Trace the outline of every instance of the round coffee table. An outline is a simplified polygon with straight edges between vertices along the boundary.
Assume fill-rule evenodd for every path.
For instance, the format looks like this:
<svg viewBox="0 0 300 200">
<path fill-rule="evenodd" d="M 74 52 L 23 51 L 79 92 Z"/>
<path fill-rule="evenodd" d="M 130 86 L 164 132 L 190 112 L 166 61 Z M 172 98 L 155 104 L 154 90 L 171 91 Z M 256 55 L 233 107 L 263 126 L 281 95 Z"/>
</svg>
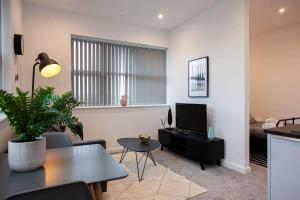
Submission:
<svg viewBox="0 0 300 200">
<path fill-rule="evenodd" d="M 151 152 L 152 151 L 156 149 L 160 146 L 160 143 L 156 140 L 150 139 L 149 143 L 145 144 L 142 144 L 138 138 L 121 138 L 117 139 L 117 141 L 120 145 L 124 147 L 119 163 L 121 163 L 125 157 L 129 149 L 130 150 L 135 152 L 137 170 L 138 172 L 138 177 L 139 181 L 141 181 L 143 177 L 144 172 L 146 163 L 147 163 L 148 157 L 152 160 L 153 163 L 156 167 L 156 163 L 154 158 Z M 142 159 L 145 155 L 146 156 L 143 168 L 142 174 L 140 176 L 139 164 Z M 138 159 L 137 153 L 142 153 L 142 157 Z"/>
</svg>

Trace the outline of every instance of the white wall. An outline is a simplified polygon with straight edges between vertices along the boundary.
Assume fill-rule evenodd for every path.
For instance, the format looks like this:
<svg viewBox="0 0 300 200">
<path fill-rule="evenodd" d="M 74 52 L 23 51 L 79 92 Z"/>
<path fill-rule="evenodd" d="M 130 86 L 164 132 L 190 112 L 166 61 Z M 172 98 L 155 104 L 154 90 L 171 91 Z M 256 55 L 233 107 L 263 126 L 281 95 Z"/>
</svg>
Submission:
<svg viewBox="0 0 300 200">
<path fill-rule="evenodd" d="M 250 170 L 249 165 L 248 116 L 248 68 L 247 64 L 248 58 L 248 2 L 245 0 L 227 0 L 221 2 L 205 12 L 191 19 L 187 22 L 172 30 L 169 35 L 169 46 L 167 60 L 167 69 L 168 103 L 173 106 L 175 102 L 203 103 L 208 105 L 209 126 L 214 127 L 216 136 L 225 139 L 225 160 L 223 164 L 228 167 L 243 172 L 247 172 Z M 210 62 L 209 74 L 210 83 L 210 98 L 188 98 L 188 61 L 202 56 L 210 56 Z"/>
<path fill-rule="evenodd" d="M 24 65 L 22 67 L 21 82 L 22 88 L 29 90 L 31 86 L 32 68 L 35 59 L 40 52 L 47 52 L 49 56 L 58 61 L 63 67 L 62 71 L 58 76 L 47 79 L 43 79 L 37 75 L 36 86 L 46 85 L 55 87 L 59 93 L 70 90 L 71 88 L 71 54 L 70 50 L 71 46 L 71 34 L 75 34 L 115 40 L 146 44 L 163 47 L 167 47 L 168 41 L 168 33 L 165 31 L 126 24 L 95 17 L 57 10 L 33 6 L 26 4 L 24 6 L 24 27 L 25 49 Z M 157 134 L 157 129 L 161 127 L 160 122 L 160 117 L 167 115 L 167 107 L 151 107 L 147 108 L 120 108 L 98 109 L 79 109 L 74 112 L 84 124 L 84 135 L 85 139 L 91 139 L 102 138 L 107 140 L 108 148 L 116 150 L 119 146 L 116 141 L 118 137 L 135 137 L 140 133 L 148 134 L 155 138 Z"/>
<path fill-rule="evenodd" d="M 121 150 L 116 140 L 122 137 L 136 137 L 140 134 L 146 134 L 151 136 L 151 138 L 157 138 L 158 127 L 159 128 L 163 127 L 161 125 L 160 118 L 162 117 L 166 118 L 169 107 L 167 105 L 162 107 L 144 107 L 136 108 L 128 107 L 124 108 L 92 109 L 79 109 L 75 110 L 74 114 L 79 116 L 84 125 L 84 139 L 92 139 L 101 138 L 106 140 L 108 147 L 110 151 L 119 151 Z"/>
<path fill-rule="evenodd" d="M 4 121 L 0 121 L 0 153 L 6 152 L 8 147 L 8 140 L 10 140 L 13 134 L 13 131 L 9 128 L 8 124 L 9 125 L 7 121 L 6 120 Z"/>
<path fill-rule="evenodd" d="M 46 85 L 55 86 L 59 92 L 69 91 L 71 87 L 71 76 L 70 72 L 71 64 L 71 55 L 70 51 L 71 47 L 71 34 L 96 37 L 100 38 L 125 41 L 130 42 L 148 44 L 158 46 L 167 47 L 168 39 L 168 35 L 166 31 L 162 31 L 155 29 L 140 27 L 85 15 L 52 9 L 39 7 L 26 4 L 24 6 L 24 26 L 25 48 L 25 53 L 24 64 L 22 68 L 21 84 L 23 88 L 28 90 L 31 88 L 32 66 L 37 56 L 40 52 L 47 52 L 49 56 L 59 62 L 63 68 L 61 73 L 57 76 L 50 78 L 42 78 L 39 76 L 36 77 L 36 85 Z"/>
<path fill-rule="evenodd" d="M 18 72 L 20 63 L 22 62 L 22 58 L 19 56 L 15 56 L 13 48 L 13 34 L 22 34 L 23 30 L 22 9 L 22 0 L 2 0 L 1 15 L 1 29 L 3 38 L 2 46 L 3 54 L 2 58 L 3 58 L 2 62 L 4 68 L 3 73 L 7 76 L 4 76 L 4 80 L 0 80 L 3 84 L 3 88 L 8 91 L 14 91 L 15 87 L 18 86 L 18 82 L 15 82 L 14 79 L 15 74 Z M 12 130 L 8 126 L 8 122 L 5 120 L 0 120 L 0 153 L 7 149 L 7 143 L 8 139 L 12 136 Z"/>
<path fill-rule="evenodd" d="M 18 82 L 15 82 L 14 79 L 15 75 L 18 70 L 19 66 L 22 61 L 22 56 L 15 56 L 13 46 L 13 38 L 14 34 L 23 34 L 23 17 L 22 15 L 23 11 L 23 7 L 22 0 L 2 0 L 2 15 L 3 19 L 1 19 L 2 23 L 2 33 L 3 39 L 2 44 L 3 56 L 2 54 L 3 73 L 6 75 L 2 81 L 4 89 L 10 91 L 14 91 L 15 87 L 18 86 Z"/>
<path fill-rule="evenodd" d="M 256 118 L 265 119 L 270 117 L 283 118 L 296 117 L 300 116 L 299 108 L 300 96 L 300 84 L 299 80 L 300 68 L 300 59 L 299 55 L 300 49 L 300 24 L 286 27 L 251 38 L 250 49 L 250 65 L 251 101 L 251 112 Z"/>
</svg>

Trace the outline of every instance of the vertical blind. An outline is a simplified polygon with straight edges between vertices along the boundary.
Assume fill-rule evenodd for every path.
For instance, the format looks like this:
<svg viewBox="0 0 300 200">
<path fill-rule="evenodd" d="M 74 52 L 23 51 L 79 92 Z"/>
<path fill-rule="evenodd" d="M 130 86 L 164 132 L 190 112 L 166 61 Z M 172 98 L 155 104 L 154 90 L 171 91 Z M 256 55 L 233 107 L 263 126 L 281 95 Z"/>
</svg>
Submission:
<svg viewBox="0 0 300 200">
<path fill-rule="evenodd" d="M 119 105 L 121 95 L 127 95 L 129 105 L 166 104 L 166 50 L 149 48 L 102 40 L 93 39 L 86 37 L 78 37 L 72 36 L 71 42 L 72 56 L 72 71 L 71 75 L 72 83 L 72 90 L 76 99 L 81 102 L 81 106 L 112 106 Z"/>
</svg>

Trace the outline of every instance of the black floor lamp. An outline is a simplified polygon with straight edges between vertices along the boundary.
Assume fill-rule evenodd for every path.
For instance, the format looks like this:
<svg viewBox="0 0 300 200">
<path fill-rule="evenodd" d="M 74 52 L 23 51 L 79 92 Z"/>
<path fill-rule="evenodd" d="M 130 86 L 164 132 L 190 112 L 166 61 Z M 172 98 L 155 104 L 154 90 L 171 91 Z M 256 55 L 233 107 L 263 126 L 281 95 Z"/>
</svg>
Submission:
<svg viewBox="0 0 300 200">
<path fill-rule="evenodd" d="M 56 75 L 61 71 L 61 67 L 56 61 L 49 58 L 47 54 L 48 53 L 41 53 L 37 56 L 39 57 L 35 60 L 37 62 L 33 65 L 32 82 L 32 98 L 34 93 L 35 76 L 35 72 L 36 66 L 40 65 L 39 66 L 39 70 L 42 77 L 51 77 Z"/>
</svg>

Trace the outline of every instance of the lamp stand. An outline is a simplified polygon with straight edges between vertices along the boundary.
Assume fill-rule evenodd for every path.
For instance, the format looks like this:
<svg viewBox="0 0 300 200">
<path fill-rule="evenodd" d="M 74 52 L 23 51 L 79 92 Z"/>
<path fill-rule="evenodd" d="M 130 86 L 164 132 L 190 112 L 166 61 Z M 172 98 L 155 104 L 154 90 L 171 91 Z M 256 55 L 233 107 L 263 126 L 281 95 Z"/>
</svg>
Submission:
<svg viewBox="0 0 300 200">
<path fill-rule="evenodd" d="M 35 71 L 36 67 L 39 63 L 40 62 L 36 62 L 33 66 L 32 81 L 32 88 L 31 93 L 33 99 L 34 92 L 35 78 Z"/>
</svg>

